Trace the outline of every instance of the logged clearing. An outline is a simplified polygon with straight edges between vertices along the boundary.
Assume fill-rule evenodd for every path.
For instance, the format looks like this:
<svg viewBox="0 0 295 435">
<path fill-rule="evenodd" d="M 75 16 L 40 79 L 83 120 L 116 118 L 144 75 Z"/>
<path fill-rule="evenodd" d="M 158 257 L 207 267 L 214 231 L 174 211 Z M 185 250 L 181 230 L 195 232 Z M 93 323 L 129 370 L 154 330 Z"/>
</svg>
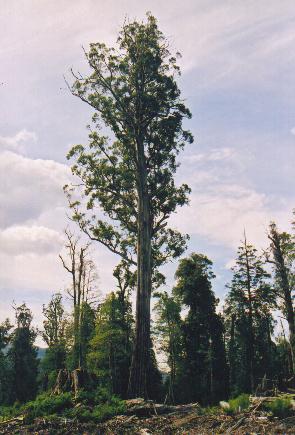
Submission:
<svg viewBox="0 0 295 435">
<path fill-rule="evenodd" d="M 263 434 L 295 434 L 295 413 L 285 418 L 275 417 L 265 410 L 265 403 L 275 400 L 275 398 L 259 397 L 251 397 L 251 405 L 248 410 L 234 415 L 228 415 L 220 410 L 220 413 L 210 414 L 210 409 L 205 415 L 198 404 L 193 404 L 173 406 L 168 406 L 138 399 L 127 401 L 127 410 L 125 414 L 114 417 L 102 423 L 84 423 L 55 416 L 48 418 L 39 418 L 30 424 L 24 424 L 25 416 L 1 423 L 0 434 L 44 434 L 92 435 L 107 434 L 111 435 L 126 434 L 137 434 L 141 435 L 158 434 L 168 435 L 173 434 L 201 435 L 234 434 L 254 435 Z"/>
</svg>

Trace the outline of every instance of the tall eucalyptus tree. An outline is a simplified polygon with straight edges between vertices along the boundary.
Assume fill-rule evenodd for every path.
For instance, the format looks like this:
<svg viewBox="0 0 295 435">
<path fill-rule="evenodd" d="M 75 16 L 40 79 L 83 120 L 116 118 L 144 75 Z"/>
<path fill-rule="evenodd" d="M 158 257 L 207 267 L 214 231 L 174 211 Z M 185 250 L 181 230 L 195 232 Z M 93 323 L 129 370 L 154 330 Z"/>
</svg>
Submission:
<svg viewBox="0 0 295 435">
<path fill-rule="evenodd" d="M 104 43 L 93 43 L 85 54 L 91 72 L 86 77 L 75 73 L 75 81 L 71 87 L 71 92 L 94 109 L 93 126 L 90 130 L 88 146 L 75 145 L 67 157 L 76 159 L 72 169 L 74 174 L 81 179 L 84 197 L 87 201 L 86 210 L 80 201 L 75 201 L 71 187 L 66 187 L 73 212 L 73 216 L 81 228 L 92 240 L 96 240 L 118 255 L 137 270 L 136 330 L 134 348 L 130 375 L 129 396 L 147 396 L 146 382 L 150 342 L 150 302 L 153 282 L 159 277 L 157 268 L 170 259 L 178 256 L 184 251 L 187 237 L 168 227 L 168 219 L 178 206 L 186 205 L 189 189 L 188 185 L 175 186 L 174 176 L 178 166 L 176 157 L 185 144 L 193 142 L 192 135 L 182 127 L 183 119 L 192 117 L 182 100 L 176 79 L 180 72 L 175 57 L 170 54 L 167 41 L 159 29 L 155 17 L 148 15 L 146 23 L 136 21 L 124 24 L 119 34 L 116 48 L 108 48 Z M 98 207 L 103 211 L 102 215 L 97 211 Z"/>
</svg>

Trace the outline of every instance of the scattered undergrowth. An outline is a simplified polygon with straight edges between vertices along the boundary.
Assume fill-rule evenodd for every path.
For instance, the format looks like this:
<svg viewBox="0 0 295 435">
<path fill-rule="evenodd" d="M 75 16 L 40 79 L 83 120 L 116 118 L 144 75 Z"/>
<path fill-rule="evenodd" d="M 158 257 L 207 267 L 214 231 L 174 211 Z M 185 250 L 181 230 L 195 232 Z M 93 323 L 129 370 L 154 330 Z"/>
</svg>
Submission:
<svg viewBox="0 0 295 435">
<path fill-rule="evenodd" d="M 108 394 L 103 390 L 99 390 L 91 393 L 85 391 L 81 391 L 75 401 L 70 393 L 66 393 L 55 395 L 48 393 L 44 393 L 40 395 L 34 400 L 22 405 L 17 403 L 10 407 L 0 407 L 0 421 L 5 421 L 20 416 L 24 416 L 24 421 L 28 423 L 32 422 L 35 418 L 42 417 L 50 418 L 58 416 L 70 419 L 76 419 L 82 422 L 101 422 L 117 414 L 122 414 L 125 410 L 125 403 L 117 397 Z"/>
<path fill-rule="evenodd" d="M 126 413 L 126 406 L 125 402 L 115 396 L 111 395 L 105 389 L 100 389 L 90 392 L 81 390 L 75 400 L 70 392 L 57 395 L 50 393 L 44 393 L 40 395 L 33 401 L 28 402 L 25 404 L 16 403 L 12 406 L 8 407 L 0 406 L 0 423 L 20 417 L 24 424 L 31 424 L 36 419 L 41 417 L 48 422 L 52 421 L 57 418 L 63 418 L 69 421 L 82 423 L 100 423 L 117 415 L 121 415 Z M 250 406 L 250 397 L 246 394 L 242 394 L 237 397 L 232 399 L 227 402 L 221 402 L 220 406 L 214 406 L 203 408 L 198 408 L 197 414 L 201 416 L 206 416 L 214 418 L 218 418 L 223 414 L 234 416 L 252 409 Z M 261 405 L 260 410 L 268 415 L 282 419 L 294 414 L 293 407 L 293 396 L 287 396 L 278 397 Z"/>
<path fill-rule="evenodd" d="M 230 415 L 239 413 L 248 409 L 250 405 L 250 396 L 247 394 L 242 394 L 237 397 L 229 400 L 229 407 L 225 409 L 225 412 Z"/>
<path fill-rule="evenodd" d="M 283 397 L 281 398 L 277 398 L 270 402 L 266 404 L 265 405 L 265 409 L 270 411 L 274 417 L 284 418 L 289 416 L 292 415 L 293 408 L 292 405 L 292 399 L 289 397 Z"/>
</svg>

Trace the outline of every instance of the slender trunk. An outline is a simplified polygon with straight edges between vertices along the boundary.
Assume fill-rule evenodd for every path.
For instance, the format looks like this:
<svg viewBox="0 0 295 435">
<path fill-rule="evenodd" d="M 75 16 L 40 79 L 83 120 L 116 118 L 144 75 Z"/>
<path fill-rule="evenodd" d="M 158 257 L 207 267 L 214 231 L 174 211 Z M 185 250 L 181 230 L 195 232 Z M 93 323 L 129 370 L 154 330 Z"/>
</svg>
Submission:
<svg viewBox="0 0 295 435">
<path fill-rule="evenodd" d="M 289 284 L 288 276 L 284 264 L 282 264 L 280 270 L 281 279 L 284 299 L 285 310 L 288 324 L 289 332 L 290 345 L 292 361 L 292 366 L 293 376 L 295 373 L 295 325 L 294 312 L 291 292 Z M 283 257 L 282 260 L 283 263 Z"/>
<path fill-rule="evenodd" d="M 246 260 L 247 282 L 248 305 L 249 307 L 249 348 L 250 370 L 250 381 L 251 391 L 253 394 L 255 386 L 254 373 L 254 343 L 253 320 L 252 298 L 251 287 L 251 283 L 250 268 L 248 254 L 246 238 L 246 235 L 245 238 L 245 248 Z"/>
<path fill-rule="evenodd" d="M 234 353 L 235 347 L 235 323 L 236 319 L 234 314 L 232 314 L 231 319 L 230 339 L 229 348 L 229 381 L 231 390 L 233 390 L 236 383 L 236 362 L 235 364 L 236 358 L 235 360 L 236 356 Z"/>
<path fill-rule="evenodd" d="M 152 265 L 151 264 L 151 239 L 150 216 L 150 209 L 149 198 L 147 188 L 147 171 L 144 153 L 144 147 L 142 142 L 138 144 L 138 223 L 137 246 L 137 290 L 136 313 L 135 339 L 129 380 L 128 393 L 128 397 L 142 397 L 147 398 L 147 373 L 149 365 L 150 349 L 150 310 Z"/>
</svg>

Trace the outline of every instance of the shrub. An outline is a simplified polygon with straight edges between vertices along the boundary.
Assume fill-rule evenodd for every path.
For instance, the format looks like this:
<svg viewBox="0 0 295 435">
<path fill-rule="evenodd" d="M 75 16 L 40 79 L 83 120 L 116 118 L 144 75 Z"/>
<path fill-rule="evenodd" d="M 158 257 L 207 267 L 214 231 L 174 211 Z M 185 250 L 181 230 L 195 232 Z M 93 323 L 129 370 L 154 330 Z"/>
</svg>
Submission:
<svg viewBox="0 0 295 435">
<path fill-rule="evenodd" d="M 292 402 L 291 398 L 290 398 L 284 397 L 286 398 L 277 398 L 271 402 L 266 404 L 265 407 L 267 410 L 271 411 L 274 416 L 282 418 L 289 416 L 292 412 Z"/>
<path fill-rule="evenodd" d="M 121 414 L 125 412 L 126 408 L 125 403 L 115 396 L 111 396 L 105 403 L 101 403 L 97 405 L 92 408 L 85 403 L 80 402 L 79 405 L 71 409 L 65 410 L 62 415 L 69 418 L 75 418 L 82 422 L 93 422 L 98 423 L 107 419 L 115 415 Z"/>
<path fill-rule="evenodd" d="M 34 401 L 29 402 L 22 406 L 19 413 L 24 413 L 30 421 L 37 417 L 49 416 L 57 413 L 61 413 L 63 410 L 71 407 L 73 403 L 72 402 L 71 393 L 65 393 L 58 395 L 51 395 L 47 393 L 43 393 L 37 397 Z"/>
<path fill-rule="evenodd" d="M 229 407 L 224 409 L 227 414 L 235 414 L 244 410 L 248 409 L 250 404 L 249 395 L 247 394 L 242 394 L 237 397 L 229 400 Z"/>
<path fill-rule="evenodd" d="M 116 415 L 124 413 L 126 409 L 125 406 L 124 402 L 120 401 L 117 401 L 117 403 L 106 403 L 99 406 L 97 406 L 93 408 L 92 417 L 93 421 L 98 422 L 100 422 L 112 417 Z"/>
</svg>

